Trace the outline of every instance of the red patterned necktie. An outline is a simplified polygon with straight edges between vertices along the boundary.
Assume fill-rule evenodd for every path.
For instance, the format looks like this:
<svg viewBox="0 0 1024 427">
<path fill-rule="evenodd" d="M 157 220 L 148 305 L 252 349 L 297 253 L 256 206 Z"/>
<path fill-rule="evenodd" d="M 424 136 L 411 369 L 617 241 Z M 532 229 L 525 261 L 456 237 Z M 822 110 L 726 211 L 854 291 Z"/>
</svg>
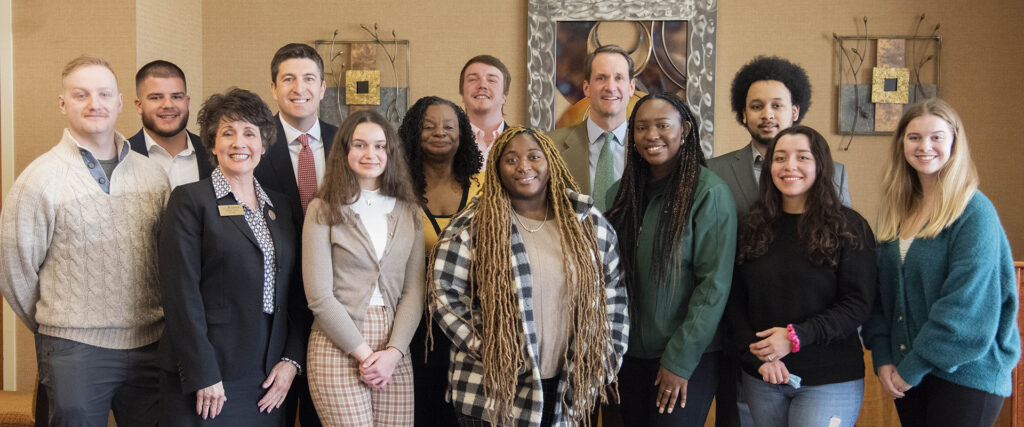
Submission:
<svg viewBox="0 0 1024 427">
<path fill-rule="evenodd" d="M 313 153 L 309 145 L 309 135 L 304 133 L 298 137 L 301 147 L 298 158 L 298 186 L 301 206 L 304 214 L 308 205 L 316 193 L 317 187 L 317 177 Z"/>
</svg>

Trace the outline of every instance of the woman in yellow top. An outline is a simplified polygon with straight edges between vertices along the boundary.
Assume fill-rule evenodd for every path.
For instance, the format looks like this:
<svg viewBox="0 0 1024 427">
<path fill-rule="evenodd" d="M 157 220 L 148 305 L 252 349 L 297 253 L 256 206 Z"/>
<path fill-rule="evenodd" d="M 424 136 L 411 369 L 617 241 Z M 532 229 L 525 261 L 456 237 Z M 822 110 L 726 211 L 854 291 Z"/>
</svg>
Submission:
<svg viewBox="0 0 1024 427">
<path fill-rule="evenodd" d="M 475 142 L 468 117 L 462 109 L 450 101 L 437 97 L 429 96 L 420 99 L 410 108 L 399 129 L 399 136 L 403 142 L 414 190 L 422 205 L 425 252 L 430 255 L 441 233 L 456 214 L 463 210 L 480 189 L 480 180 L 477 176 L 483 165 L 482 156 Z M 433 324 L 432 349 L 426 350 L 427 320 L 424 316 L 410 346 L 413 363 L 415 395 L 415 426 L 456 426 L 455 412 L 444 399 L 447 383 L 449 342 L 437 326 Z"/>
</svg>

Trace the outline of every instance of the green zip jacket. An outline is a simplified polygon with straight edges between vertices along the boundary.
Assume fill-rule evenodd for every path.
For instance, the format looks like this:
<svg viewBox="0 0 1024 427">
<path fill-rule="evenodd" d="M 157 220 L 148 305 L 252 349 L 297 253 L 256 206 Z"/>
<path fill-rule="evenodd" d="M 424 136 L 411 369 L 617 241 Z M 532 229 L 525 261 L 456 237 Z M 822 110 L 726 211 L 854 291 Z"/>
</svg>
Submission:
<svg viewBox="0 0 1024 427">
<path fill-rule="evenodd" d="M 734 201 L 727 185 L 709 169 L 701 167 L 695 194 L 683 240 L 674 262 L 681 269 L 665 276 L 674 283 L 660 291 L 663 287 L 654 282 L 651 270 L 654 257 L 667 254 L 653 254 L 655 239 L 663 205 L 665 188 L 649 188 L 653 192 L 645 211 L 641 229 L 637 239 L 636 262 L 639 296 L 630 295 L 630 304 L 638 304 L 631 314 L 631 331 L 627 356 L 647 359 L 660 358 L 662 367 L 685 379 L 690 379 L 703 353 L 722 349 L 715 335 L 731 289 L 736 246 L 737 218 Z"/>
</svg>

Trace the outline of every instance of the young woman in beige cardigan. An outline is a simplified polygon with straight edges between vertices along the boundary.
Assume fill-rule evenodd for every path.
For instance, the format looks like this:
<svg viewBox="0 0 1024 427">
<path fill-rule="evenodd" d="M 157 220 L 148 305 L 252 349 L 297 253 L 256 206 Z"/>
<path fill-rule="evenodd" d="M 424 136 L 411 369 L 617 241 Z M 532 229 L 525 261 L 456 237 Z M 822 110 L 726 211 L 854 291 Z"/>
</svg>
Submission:
<svg viewBox="0 0 1024 427">
<path fill-rule="evenodd" d="M 328 158 L 324 182 L 316 198 L 309 204 L 303 232 L 303 277 L 309 306 L 315 317 L 308 348 L 309 381 L 312 399 L 324 425 L 355 425 L 404 426 L 413 424 L 413 380 L 408 347 L 422 314 L 424 273 L 423 237 L 420 211 L 411 187 L 401 143 L 384 117 L 372 110 L 351 114 L 341 125 Z"/>
</svg>

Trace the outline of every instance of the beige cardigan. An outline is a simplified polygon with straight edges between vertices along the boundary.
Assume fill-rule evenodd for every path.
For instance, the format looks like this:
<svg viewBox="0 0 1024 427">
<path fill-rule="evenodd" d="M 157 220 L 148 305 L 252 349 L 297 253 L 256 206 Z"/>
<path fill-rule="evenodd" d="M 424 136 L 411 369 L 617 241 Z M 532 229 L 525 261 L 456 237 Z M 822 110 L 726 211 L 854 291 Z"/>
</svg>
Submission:
<svg viewBox="0 0 1024 427">
<path fill-rule="evenodd" d="M 408 346 L 422 315 L 425 281 L 423 233 L 419 207 L 412 203 L 397 201 L 393 211 L 387 215 L 388 239 L 382 259 L 378 262 L 368 234 L 358 217 L 348 206 L 341 206 L 344 223 L 331 226 L 320 223 L 317 219 L 319 210 L 327 208 L 318 197 L 309 203 L 302 235 L 302 270 L 307 301 L 315 317 L 312 329 L 323 332 L 337 346 L 346 353 L 351 353 L 365 341 L 361 333 L 362 325 L 375 283 L 379 283 L 380 291 L 387 306 L 395 313 L 388 345 L 408 355 Z"/>
</svg>

